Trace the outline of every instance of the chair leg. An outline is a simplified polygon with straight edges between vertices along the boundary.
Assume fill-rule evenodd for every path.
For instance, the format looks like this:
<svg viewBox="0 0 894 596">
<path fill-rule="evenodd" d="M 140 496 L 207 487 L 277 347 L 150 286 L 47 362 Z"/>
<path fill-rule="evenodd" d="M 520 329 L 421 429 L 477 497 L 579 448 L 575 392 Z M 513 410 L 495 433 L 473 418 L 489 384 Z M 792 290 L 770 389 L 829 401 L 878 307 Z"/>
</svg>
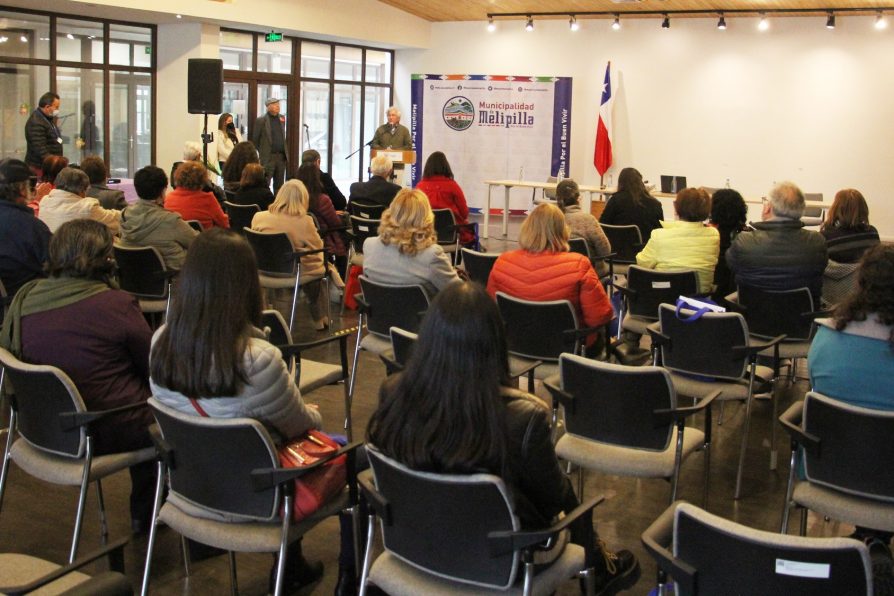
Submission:
<svg viewBox="0 0 894 596">
<path fill-rule="evenodd" d="M 721 401 L 720 404 L 720 412 L 718 418 L 718 423 L 717 421 L 718 426 L 721 426 L 723 422 L 724 413 L 725 409 L 725 401 Z"/>
<path fill-rule="evenodd" d="M 677 491 L 680 469 L 682 461 L 682 455 L 684 431 L 682 421 L 678 424 L 677 435 L 677 442 L 675 452 L 675 459 L 674 470 L 672 478 L 671 493 L 671 498 L 670 503 L 673 504 L 676 500 Z"/>
<path fill-rule="evenodd" d="M 591 567 L 577 573 L 579 578 L 583 580 L 584 588 L 584 594 L 587 596 L 594 596 L 595 590 L 595 570 Z"/>
<path fill-rule="evenodd" d="M 89 435 L 86 440 L 86 454 L 77 510 L 75 524 L 69 556 L 69 564 L 74 562 L 78 547 L 82 526 L 87 494 L 89 483 L 89 476 L 92 463 L 93 447 L 93 439 Z"/>
<path fill-rule="evenodd" d="M 16 424 L 17 414 L 16 410 L 11 408 L 9 426 L 6 430 L 7 433 L 6 446 L 3 457 L 2 466 L 0 469 L 0 510 L 2 510 L 2 506 L 6 483 L 7 478 L 10 465 L 10 452 L 14 439 Z M 2 387 L 2 372 L 0 372 L 0 387 Z"/>
<path fill-rule="evenodd" d="M 342 293 L 341 310 L 341 316 L 344 316 L 347 293 L 348 280 L 350 279 L 350 275 L 352 266 L 350 261 L 352 257 L 353 251 L 349 251 L 347 258 L 347 262 L 345 272 L 345 276 L 344 280 L 345 286 Z"/>
<path fill-rule="evenodd" d="M 531 596 L 533 593 L 534 571 L 534 562 L 529 560 L 525 562 L 524 573 L 523 596 Z"/>
<path fill-rule="evenodd" d="M 101 480 L 95 480 L 100 520 L 101 542 L 103 546 L 107 544 L 108 538 L 108 529 L 107 518 L 104 505 L 104 499 Z"/>
<path fill-rule="evenodd" d="M 157 479 L 153 505 L 152 518 L 145 562 L 143 579 L 141 589 L 141 596 L 147 596 L 151 566 L 151 561 L 158 529 L 158 518 L 165 480 L 165 473 L 164 464 L 159 461 L 157 467 Z"/>
<path fill-rule="evenodd" d="M 807 526 L 807 517 L 808 511 L 806 507 L 801 507 L 800 531 L 800 536 L 806 536 Z"/>
<path fill-rule="evenodd" d="M 238 596 L 238 585 L 236 565 L 236 561 L 235 552 L 231 551 L 228 551 L 229 569 L 230 574 L 230 578 L 231 596 Z"/>
<path fill-rule="evenodd" d="M 300 289 L 300 279 L 299 274 L 296 274 L 296 278 L 292 300 L 291 311 L 289 322 L 289 330 L 291 334 L 294 327 L 294 322 L 296 310 Z"/>
<path fill-rule="evenodd" d="M 293 508 L 292 499 L 292 495 L 286 494 L 284 498 L 283 507 L 283 511 L 286 512 L 283 516 L 281 542 L 276 564 L 276 574 L 274 592 L 274 596 L 282 596 L 282 587 L 285 570 L 287 548 L 288 534 L 292 509 Z"/>
<path fill-rule="evenodd" d="M 350 440 L 352 433 L 351 422 L 351 414 L 359 356 L 362 332 L 363 331 L 364 317 L 362 312 L 358 319 L 357 334 L 351 371 L 349 382 L 349 386 L 346 398 L 347 400 L 345 426 L 345 430 Z"/>
<path fill-rule="evenodd" d="M 739 500 L 741 492 L 741 485 L 749 431 L 751 411 L 753 402 L 753 393 L 755 373 L 755 366 L 752 365 L 749 380 L 749 387 L 746 402 L 745 418 L 743 422 L 743 428 L 741 446 L 734 495 L 734 499 Z"/>
<path fill-rule="evenodd" d="M 585 468 L 578 464 L 578 500 L 582 501 L 584 497 Z"/>
<path fill-rule="evenodd" d="M 367 542 L 364 554 L 362 570 L 361 574 L 360 591 L 359 596 L 366 596 L 370 569 L 372 557 L 372 550 L 374 545 L 375 519 L 375 515 L 371 513 L 368 517 L 367 532 Z"/>
<path fill-rule="evenodd" d="M 703 509 L 707 510 L 708 506 L 710 475 L 710 449 L 711 445 L 709 440 L 704 445 L 704 476 Z"/>
<path fill-rule="evenodd" d="M 798 453 L 797 449 L 792 449 L 790 464 L 790 468 L 785 497 L 782 521 L 780 533 L 786 534 L 788 529 L 789 516 L 792 505 L 793 507 L 792 498 L 793 488 L 795 475 L 799 466 Z"/>
</svg>

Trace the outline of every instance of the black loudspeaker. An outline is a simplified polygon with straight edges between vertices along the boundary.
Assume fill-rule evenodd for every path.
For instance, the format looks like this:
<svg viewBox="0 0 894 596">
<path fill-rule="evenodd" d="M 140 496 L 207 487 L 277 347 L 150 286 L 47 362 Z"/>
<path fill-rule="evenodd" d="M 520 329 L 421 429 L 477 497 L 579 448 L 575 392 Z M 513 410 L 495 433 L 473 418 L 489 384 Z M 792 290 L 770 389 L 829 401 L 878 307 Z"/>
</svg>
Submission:
<svg viewBox="0 0 894 596">
<path fill-rule="evenodd" d="M 188 59 L 188 112 L 192 114 L 200 114 L 204 113 L 217 114 L 222 113 L 223 79 L 223 62 L 219 59 Z"/>
</svg>

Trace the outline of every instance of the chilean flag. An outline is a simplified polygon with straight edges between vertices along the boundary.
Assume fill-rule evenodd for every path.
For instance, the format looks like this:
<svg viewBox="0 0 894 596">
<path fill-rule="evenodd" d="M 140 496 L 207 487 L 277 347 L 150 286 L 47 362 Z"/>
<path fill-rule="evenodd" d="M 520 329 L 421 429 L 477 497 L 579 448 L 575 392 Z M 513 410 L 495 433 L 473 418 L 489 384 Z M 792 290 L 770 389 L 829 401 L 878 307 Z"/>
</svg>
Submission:
<svg viewBox="0 0 894 596">
<path fill-rule="evenodd" d="M 594 164 L 601 177 L 607 171 L 612 164 L 611 121 L 613 99 L 611 91 L 610 72 L 610 60 L 606 67 L 597 125 L 594 158 Z"/>
</svg>

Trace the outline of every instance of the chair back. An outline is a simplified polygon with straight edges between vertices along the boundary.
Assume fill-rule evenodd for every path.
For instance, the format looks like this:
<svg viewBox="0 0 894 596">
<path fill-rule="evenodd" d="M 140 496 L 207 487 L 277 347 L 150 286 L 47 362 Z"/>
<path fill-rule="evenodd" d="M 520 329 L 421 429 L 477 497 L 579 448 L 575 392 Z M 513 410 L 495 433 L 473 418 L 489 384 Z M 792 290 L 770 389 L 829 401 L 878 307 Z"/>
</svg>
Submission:
<svg viewBox="0 0 894 596">
<path fill-rule="evenodd" d="M 353 217 L 357 217 L 361 219 L 372 220 L 380 220 L 382 214 L 386 208 L 385 206 L 377 203 L 367 202 L 357 199 L 352 199 L 348 204 L 348 208 L 349 214 Z"/>
<path fill-rule="evenodd" d="M 640 252 L 643 247 L 642 237 L 639 228 L 635 225 L 617 225 L 601 224 L 602 229 L 609 241 L 612 251 L 617 254 L 613 259 L 614 262 L 623 263 L 636 263 L 636 254 Z"/>
<path fill-rule="evenodd" d="M 113 248 L 114 256 L 118 269 L 118 279 L 121 289 L 141 299 L 165 299 L 168 294 L 169 281 L 165 274 L 167 269 L 160 253 L 155 247 L 143 246 L 144 247 L 129 246 L 116 243 Z"/>
<path fill-rule="evenodd" d="M 871 565 L 867 547 L 858 541 L 845 538 L 818 538 L 783 535 L 749 528 L 709 513 L 687 503 L 681 503 L 674 513 L 673 544 L 675 558 L 691 566 L 696 571 L 691 591 L 678 584 L 677 594 L 734 594 L 752 591 L 767 594 L 805 595 L 816 594 L 871 594 Z"/>
<path fill-rule="evenodd" d="M 759 289 L 749 286 L 740 285 L 738 289 L 738 300 L 744 309 L 744 316 L 751 334 L 759 337 L 772 338 L 782 334 L 786 334 L 786 341 L 808 341 L 812 336 L 814 303 L 809 289 L 804 287 L 791 290 L 777 291 Z"/>
<path fill-rule="evenodd" d="M 261 423 L 249 418 L 221 419 L 181 413 L 160 403 L 156 398 L 150 398 L 149 402 L 164 440 L 171 451 L 171 463 L 168 470 L 170 492 L 168 499 L 176 499 L 193 507 L 195 515 L 225 521 L 272 521 L 279 518 L 280 492 L 277 488 L 255 491 L 251 479 L 251 470 L 280 467 L 274 443 Z"/>
<path fill-rule="evenodd" d="M 573 306 L 568 300 L 563 300 L 536 302 L 513 297 L 503 292 L 496 292 L 496 298 L 498 307 L 505 326 L 509 352 L 514 355 L 526 358 L 555 362 L 563 352 L 576 352 L 579 344 L 574 338 L 566 335 L 565 331 L 574 330 L 579 327 L 577 315 Z"/>
<path fill-rule="evenodd" d="M 82 458 L 86 451 L 86 428 L 82 426 L 68 430 L 62 430 L 60 415 L 66 413 L 86 412 L 86 407 L 73 381 L 60 369 L 47 365 L 34 365 L 23 362 L 7 350 L 0 348 L 0 365 L 4 370 L 6 390 L 11 407 L 16 414 L 16 429 L 21 437 L 30 444 L 43 451 L 70 458 Z"/>
<path fill-rule="evenodd" d="M 412 352 L 419 335 L 397 327 L 391 327 L 390 332 L 392 348 L 394 355 L 394 362 L 400 366 L 405 367 L 412 353 Z"/>
<path fill-rule="evenodd" d="M 735 380 L 741 379 L 747 372 L 748 359 L 745 355 L 736 353 L 732 348 L 747 346 L 749 334 L 747 324 L 741 314 L 731 312 L 719 313 L 707 312 L 694 321 L 688 322 L 677 317 L 676 307 L 669 304 L 661 304 L 659 310 L 660 332 L 670 339 L 669 343 L 660 347 L 663 366 L 671 371 L 708 377 Z M 683 310 L 681 316 L 685 317 L 694 311 Z"/>
<path fill-rule="evenodd" d="M 513 531 L 519 529 L 519 522 L 513 514 L 512 500 L 501 478 L 490 474 L 452 475 L 414 471 L 379 452 L 373 445 L 367 445 L 369 460 L 373 471 L 377 492 L 387 500 L 391 519 L 382 524 L 383 542 L 386 550 L 409 564 L 437 576 L 486 588 L 505 589 L 513 585 L 519 570 L 519 556 L 511 551 L 493 557 L 488 538 L 488 533 Z"/>
<path fill-rule="evenodd" d="M 429 298 L 421 285 L 393 285 L 379 284 L 371 281 L 364 275 L 360 275 L 359 279 L 363 295 L 370 308 L 367 314 L 367 328 L 369 332 L 390 339 L 390 327 L 398 327 L 410 331 L 417 330 L 422 319 L 429 306 Z"/>
<path fill-rule="evenodd" d="M 628 311 L 629 315 L 651 320 L 658 320 L 658 306 L 663 303 L 675 304 L 677 299 L 681 296 L 695 296 L 698 291 L 698 278 L 696 272 L 691 270 L 669 272 L 665 271 L 656 271 L 631 264 L 628 271 L 627 288 L 632 291 L 627 297 Z"/>
<path fill-rule="evenodd" d="M 233 203 L 229 201 L 224 201 L 224 208 L 229 219 L 230 229 L 241 233 L 244 228 L 250 228 L 252 220 L 255 214 L 260 212 L 260 208 L 257 204 L 244 205 Z"/>
<path fill-rule="evenodd" d="M 269 334 L 267 340 L 272 344 L 276 346 L 288 345 L 292 343 L 291 336 L 287 322 L 279 311 L 271 309 L 262 311 L 261 327 L 265 330 L 269 329 Z"/>
<path fill-rule="evenodd" d="M 586 239 L 577 237 L 573 237 L 568 239 L 569 248 L 569 252 L 579 253 L 585 256 L 589 259 L 591 258 L 588 245 Z"/>
<path fill-rule="evenodd" d="M 864 408 L 836 400 L 816 392 L 809 392 L 805 397 L 802 426 L 807 433 L 820 439 L 820 450 L 804 450 L 806 478 L 811 482 L 831 487 L 839 491 L 870 499 L 894 502 L 894 475 L 882 471 L 892 469 L 894 462 L 894 412 Z"/>
<path fill-rule="evenodd" d="M 624 447 L 661 451 L 666 450 L 672 438 L 673 422 L 669 419 L 659 422 L 655 420 L 654 410 L 676 408 L 676 397 L 669 374 L 661 368 L 652 366 L 632 367 L 606 363 L 566 353 L 561 355 L 559 362 L 563 390 L 573 396 L 573 404 L 565 407 L 565 421 L 567 432 L 591 440 Z"/>
<path fill-rule="evenodd" d="M 377 236 L 380 222 L 380 219 L 369 219 L 358 216 L 352 215 L 350 217 L 352 236 L 351 240 L 353 252 L 362 254 L 364 242 L 367 238 Z"/>
<path fill-rule="evenodd" d="M 472 281 L 480 284 L 486 288 L 490 273 L 500 254 L 484 253 L 467 248 L 461 248 L 463 266 Z"/>
<path fill-rule="evenodd" d="M 434 217 L 434 226 L 438 244 L 445 245 L 453 245 L 457 242 L 458 232 L 456 226 L 455 216 L 452 210 L 445 208 L 432 210 Z"/>
<path fill-rule="evenodd" d="M 266 233 L 244 228 L 243 233 L 254 251 L 257 259 L 259 271 L 265 274 L 281 276 L 289 276 L 296 274 L 296 264 L 299 260 L 292 257 L 293 248 L 286 232 L 272 233 Z"/>
</svg>

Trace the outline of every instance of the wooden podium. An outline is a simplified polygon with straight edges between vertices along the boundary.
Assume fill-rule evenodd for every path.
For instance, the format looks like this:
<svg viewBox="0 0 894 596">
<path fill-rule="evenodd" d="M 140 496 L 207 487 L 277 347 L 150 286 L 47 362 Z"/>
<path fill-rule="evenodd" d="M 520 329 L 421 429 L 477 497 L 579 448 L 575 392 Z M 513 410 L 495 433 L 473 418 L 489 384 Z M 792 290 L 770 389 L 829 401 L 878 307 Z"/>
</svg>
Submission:
<svg viewBox="0 0 894 596">
<path fill-rule="evenodd" d="M 377 149 L 370 149 L 370 160 L 380 154 L 386 155 L 395 165 L 400 164 L 413 164 L 416 160 L 416 154 L 415 150 Z"/>
</svg>

